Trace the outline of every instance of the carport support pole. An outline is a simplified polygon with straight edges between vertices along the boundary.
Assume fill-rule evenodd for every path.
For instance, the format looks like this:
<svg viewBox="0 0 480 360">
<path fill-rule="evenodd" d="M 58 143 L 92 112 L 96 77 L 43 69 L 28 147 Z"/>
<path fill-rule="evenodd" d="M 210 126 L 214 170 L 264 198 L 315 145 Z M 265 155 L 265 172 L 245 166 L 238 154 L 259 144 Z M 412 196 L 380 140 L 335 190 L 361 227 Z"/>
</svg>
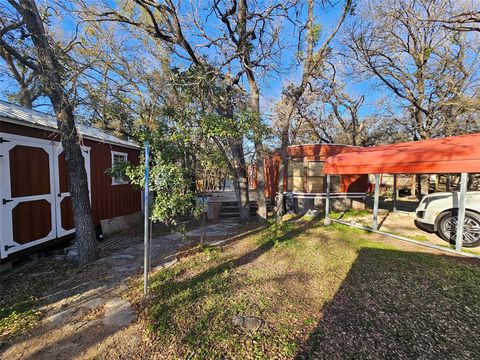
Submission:
<svg viewBox="0 0 480 360">
<path fill-rule="evenodd" d="M 392 194 L 393 202 L 393 212 L 396 212 L 397 208 L 396 209 L 397 193 L 397 174 L 394 174 L 393 177 L 393 190 Z"/>
<path fill-rule="evenodd" d="M 327 174 L 326 179 L 326 190 L 325 209 L 325 214 L 324 225 L 327 226 L 331 224 L 331 220 L 329 216 L 330 204 L 330 180 L 330 174 Z"/>
<path fill-rule="evenodd" d="M 455 249 L 460 252 L 462 249 L 463 236 L 465 216 L 465 207 L 467 187 L 468 173 L 461 173 L 460 185 L 460 189 L 458 197 L 458 216 L 457 225 L 456 242 Z"/>
<path fill-rule="evenodd" d="M 380 181 L 380 174 L 375 174 L 375 184 L 374 201 L 373 218 L 372 225 L 372 229 L 375 231 L 379 230 L 378 229 L 378 215 L 379 201 Z"/>
<path fill-rule="evenodd" d="M 145 168 L 144 201 L 144 296 L 146 297 L 148 293 L 148 278 L 149 256 L 149 145 L 148 140 L 145 144 Z"/>
</svg>

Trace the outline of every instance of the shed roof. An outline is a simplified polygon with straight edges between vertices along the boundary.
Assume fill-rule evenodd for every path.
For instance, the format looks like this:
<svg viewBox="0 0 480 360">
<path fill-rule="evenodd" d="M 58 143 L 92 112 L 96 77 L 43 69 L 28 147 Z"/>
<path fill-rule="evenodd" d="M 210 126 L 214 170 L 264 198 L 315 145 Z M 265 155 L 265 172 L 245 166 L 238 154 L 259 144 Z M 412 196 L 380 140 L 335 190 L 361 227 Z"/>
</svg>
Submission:
<svg viewBox="0 0 480 360">
<path fill-rule="evenodd" d="M 333 144 L 326 144 L 323 143 L 319 144 L 306 144 L 294 145 L 288 146 L 287 151 L 288 156 L 293 157 L 326 157 L 346 152 L 356 151 L 354 150 L 359 148 L 354 146 L 349 145 Z"/>
<path fill-rule="evenodd" d="M 22 125 L 43 128 L 48 130 L 57 131 L 57 122 L 55 117 L 51 115 L 35 110 L 29 109 L 24 107 L 0 100 L 0 117 L 7 121 L 18 123 Z M 139 145 L 131 141 L 122 139 L 94 127 L 83 124 L 77 124 L 77 130 L 81 136 L 107 143 L 133 148 L 140 148 Z"/>
<path fill-rule="evenodd" d="M 328 158 L 325 163 L 324 174 L 370 174 L 435 173 L 459 173 L 463 172 L 480 173 L 480 134 L 469 135 L 457 136 L 420 141 L 378 146 L 356 149 L 350 152 L 336 155 Z"/>
</svg>

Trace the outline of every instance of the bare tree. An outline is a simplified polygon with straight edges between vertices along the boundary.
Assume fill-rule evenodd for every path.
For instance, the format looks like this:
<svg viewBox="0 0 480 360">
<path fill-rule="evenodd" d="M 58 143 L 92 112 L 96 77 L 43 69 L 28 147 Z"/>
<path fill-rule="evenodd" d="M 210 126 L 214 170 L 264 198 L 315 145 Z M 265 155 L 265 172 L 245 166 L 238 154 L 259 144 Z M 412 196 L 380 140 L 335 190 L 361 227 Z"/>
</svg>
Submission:
<svg viewBox="0 0 480 360">
<path fill-rule="evenodd" d="M 348 28 L 346 43 L 350 50 L 348 57 L 354 59 L 353 72 L 357 77 L 374 77 L 382 87 L 393 93 L 397 100 L 396 109 L 406 113 L 404 125 L 411 134 L 413 139 L 427 139 L 441 134 L 446 123 L 455 123 L 462 114 L 471 110 L 470 100 L 478 97 L 479 78 L 478 73 L 478 38 L 447 29 L 434 20 L 448 11 L 448 4 L 444 1 L 420 0 L 386 0 L 381 2 L 366 1 L 360 19 Z"/>
<path fill-rule="evenodd" d="M 5 64 L 6 72 L 15 82 L 19 87 L 18 91 L 10 91 L 10 97 L 14 99 L 23 106 L 31 109 L 35 100 L 41 96 L 41 89 L 36 73 L 29 68 L 24 66 L 20 63 L 8 52 L 1 48 L 0 49 L 0 58 L 2 58 Z"/>
<path fill-rule="evenodd" d="M 218 0 L 213 0 L 212 10 L 223 25 L 223 29 L 220 36 L 213 37 L 203 31 L 203 35 L 209 45 L 213 45 L 219 48 L 224 57 L 224 61 L 230 65 L 229 69 L 233 69 L 233 62 L 237 59 L 241 67 L 236 71 L 240 74 L 244 73 L 247 79 L 250 99 L 250 109 L 253 115 L 253 137 L 256 161 L 258 212 L 259 217 L 265 219 L 267 215 L 265 193 L 264 164 L 263 128 L 261 124 L 260 101 L 260 88 L 258 84 L 258 71 L 263 72 L 274 69 L 281 50 L 280 37 L 281 19 L 288 17 L 288 10 L 295 4 L 288 2 L 276 2 L 266 5 L 262 3 L 250 2 L 243 0 L 224 1 Z"/>
<path fill-rule="evenodd" d="M 344 87 L 339 85 L 336 81 L 327 86 L 319 90 L 321 93 L 321 98 L 326 105 L 331 109 L 329 120 L 335 119 L 335 121 L 329 121 L 332 125 L 337 123 L 340 128 L 344 138 L 339 142 L 356 146 L 362 144 L 362 135 L 364 131 L 365 124 L 361 121 L 359 113 L 360 108 L 364 102 L 365 98 L 363 95 L 353 98 L 345 91 Z"/>
<path fill-rule="evenodd" d="M 449 4 L 444 13 L 438 14 L 436 18 L 422 18 L 417 15 L 419 14 L 411 14 L 418 19 L 436 22 L 447 29 L 462 32 L 480 32 L 480 3 L 475 0 L 442 0 L 445 4 Z"/>
<path fill-rule="evenodd" d="M 320 46 L 317 45 L 319 38 L 319 27 L 315 22 L 314 8 L 315 0 L 307 0 L 307 18 L 305 22 L 302 26 L 302 31 L 306 31 L 305 44 L 299 43 L 299 49 L 305 47 L 305 54 L 302 61 L 303 69 L 300 83 L 295 86 L 290 86 L 284 90 L 282 102 L 284 105 L 279 108 L 277 125 L 280 129 L 281 144 L 280 149 L 281 163 L 279 167 L 278 184 L 277 183 L 278 193 L 276 207 L 277 216 L 283 215 L 283 198 L 284 186 L 283 181 L 288 162 L 287 152 L 287 148 L 290 143 L 289 136 L 290 124 L 292 117 L 297 110 L 298 103 L 314 79 L 321 74 L 325 66 L 325 62 L 330 51 L 329 45 L 340 29 L 350 10 L 353 2 L 349 0 L 344 1 L 341 13 L 334 28 L 324 39 Z"/>
<path fill-rule="evenodd" d="M 389 117 L 381 114 L 361 115 L 361 110 L 365 96 L 351 97 L 343 87 L 336 88 L 338 84 L 334 83 L 321 86 L 317 84 L 313 91 L 307 91 L 297 104 L 297 112 L 292 116 L 289 139 L 291 144 L 315 143 L 338 144 L 344 144 L 360 146 L 370 146 L 385 143 L 396 142 L 408 139 L 396 121 Z"/>
<path fill-rule="evenodd" d="M 462 12 L 454 15 L 447 19 L 438 19 L 437 21 L 442 24 L 445 28 L 450 29 L 455 31 L 466 32 L 473 31 L 480 32 L 480 11 L 475 12 Z"/>
<path fill-rule="evenodd" d="M 125 8 L 113 8 L 110 3 L 106 3 L 93 9 L 88 3 L 83 5 L 86 20 L 98 22 L 116 22 L 140 30 L 152 40 L 153 44 L 177 57 L 180 61 L 188 63 L 199 71 L 200 76 L 213 75 L 223 82 L 223 87 L 227 92 L 223 97 L 223 104 L 217 103 L 213 110 L 232 120 L 234 119 L 235 109 L 234 99 L 236 90 L 243 72 L 235 74 L 221 72 L 221 67 L 213 68 L 204 55 L 199 53 L 199 48 L 192 45 L 185 34 L 185 27 L 191 28 L 193 24 L 181 15 L 181 9 L 171 0 L 155 2 L 144 0 L 134 0 L 132 9 L 132 4 L 124 4 Z M 240 221 L 247 221 L 249 214 L 249 201 L 247 175 L 243 147 L 243 136 L 227 137 L 226 141 L 233 159 L 232 174 L 235 180 L 237 193 L 239 201 Z M 215 141 L 228 164 L 228 155 L 221 141 Z"/>
<path fill-rule="evenodd" d="M 8 54 L 24 66 L 29 68 L 37 74 L 45 92 L 52 104 L 56 117 L 66 162 L 73 208 L 76 236 L 79 252 L 79 264 L 85 264 L 95 259 L 97 252 L 95 236 L 90 204 L 86 172 L 78 135 L 75 124 L 73 103 L 65 86 L 67 81 L 65 63 L 61 60 L 66 56 L 64 47 L 49 36 L 45 29 L 44 20 L 40 13 L 34 0 L 7 0 L 11 7 L 9 14 L 2 14 L 2 29 L 0 29 L 0 49 Z M 15 35 L 31 41 L 33 53 L 22 53 L 20 48 L 15 47 L 15 41 L 9 42 Z"/>
</svg>

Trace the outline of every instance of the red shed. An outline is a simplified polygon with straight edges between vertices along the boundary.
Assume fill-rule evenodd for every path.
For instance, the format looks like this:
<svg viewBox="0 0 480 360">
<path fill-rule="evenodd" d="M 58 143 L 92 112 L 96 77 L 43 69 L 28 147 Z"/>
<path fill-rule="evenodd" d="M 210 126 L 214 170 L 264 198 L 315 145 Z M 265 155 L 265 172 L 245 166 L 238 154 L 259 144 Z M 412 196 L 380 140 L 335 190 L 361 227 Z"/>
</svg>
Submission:
<svg viewBox="0 0 480 360">
<path fill-rule="evenodd" d="M 287 197 L 290 201 L 290 206 L 297 212 L 301 212 L 311 208 L 321 207 L 325 199 L 326 189 L 325 175 L 323 169 L 325 160 L 334 155 L 355 151 L 360 148 L 346 145 L 323 144 L 290 145 L 287 150 L 288 158 L 288 168 L 283 179 Z M 340 207 L 362 206 L 368 186 L 368 177 L 364 175 L 347 175 L 331 177 L 331 197 L 337 199 L 334 204 Z M 278 170 L 281 159 L 277 150 L 266 159 L 265 174 L 266 196 L 273 201 L 277 193 Z"/>
<path fill-rule="evenodd" d="M 5 102 L 0 101 L 0 187 L 2 202 L 0 209 L 1 241 L 0 255 L 2 259 L 19 252 L 59 239 L 71 237 L 75 230 L 65 162 L 56 123 L 56 119 L 50 115 Z M 88 179 L 94 224 L 98 229 L 101 220 L 132 214 L 141 211 L 141 192 L 134 188 L 123 179 L 115 179 L 105 174 L 105 170 L 111 167 L 114 162 L 127 160 L 134 164 L 139 163 L 140 147 L 132 142 L 121 139 L 89 126 L 79 125 L 77 129 L 81 138 L 83 152 Z"/>
</svg>

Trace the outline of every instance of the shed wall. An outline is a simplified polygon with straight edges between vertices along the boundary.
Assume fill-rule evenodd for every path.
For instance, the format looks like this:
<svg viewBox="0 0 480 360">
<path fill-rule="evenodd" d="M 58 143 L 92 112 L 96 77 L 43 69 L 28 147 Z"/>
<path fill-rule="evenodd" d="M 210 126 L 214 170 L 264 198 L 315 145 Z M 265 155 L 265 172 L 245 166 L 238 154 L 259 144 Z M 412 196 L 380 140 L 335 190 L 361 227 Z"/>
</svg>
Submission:
<svg viewBox="0 0 480 360">
<path fill-rule="evenodd" d="M 105 174 L 105 170 L 111 167 L 111 151 L 123 152 L 128 154 L 128 160 L 134 164 L 139 164 L 139 150 L 105 143 L 98 142 L 88 139 L 84 139 L 83 145 L 90 147 L 91 188 L 92 215 L 95 226 L 99 225 L 101 220 L 129 214 L 137 212 L 141 210 L 141 192 L 135 189 L 129 184 L 124 184 L 112 185 L 112 178 Z M 0 121 L 0 131 L 6 133 L 35 138 L 60 142 L 60 138 L 57 133 L 45 130 Z"/>
<path fill-rule="evenodd" d="M 290 191 L 310 193 L 320 193 L 325 191 L 324 186 L 324 175 L 323 170 L 320 165 L 315 165 L 314 162 L 323 162 L 329 157 L 334 155 L 356 151 L 357 147 L 341 145 L 315 144 L 289 146 L 287 152 L 289 159 L 289 168 L 285 170 L 284 184 L 284 188 Z M 332 181 L 336 184 L 335 191 L 343 193 L 350 193 L 354 192 L 363 193 L 367 191 L 368 187 L 368 177 L 365 175 L 341 175 L 338 180 Z M 272 199 L 276 197 L 277 189 L 276 184 L 278 180 L 279 165 L 281 161 L 279 154 L 275 152 L 265 159 L 265 165 L 266 173 L 265 180 L 266 196 Z M 292 165 L 296 163 L 298 166 Z"/>
</svg>

